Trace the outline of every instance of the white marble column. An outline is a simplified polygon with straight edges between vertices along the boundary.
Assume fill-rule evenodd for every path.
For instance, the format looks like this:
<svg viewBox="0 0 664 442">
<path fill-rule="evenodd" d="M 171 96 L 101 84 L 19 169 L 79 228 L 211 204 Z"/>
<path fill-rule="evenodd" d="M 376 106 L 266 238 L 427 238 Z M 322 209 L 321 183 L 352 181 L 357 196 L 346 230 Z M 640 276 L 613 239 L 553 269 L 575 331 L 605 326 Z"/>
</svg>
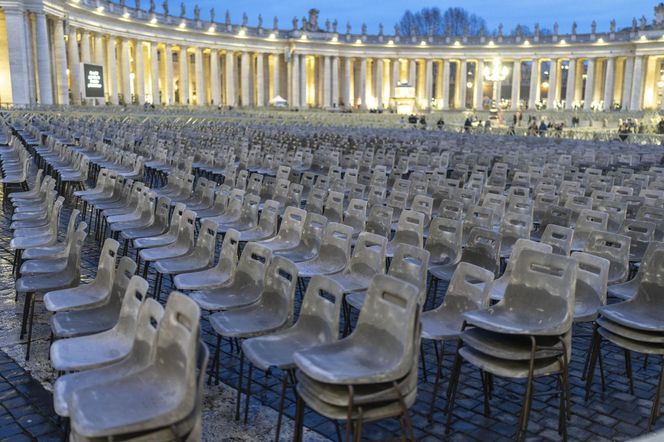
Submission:
<svg viewBox="0 0 664 442">
<path fill-rule="evenodd" d="M 475 109 L 479 110 L 483 109 L 483 77 L 484 61 L 483 59 L 479 59 L 476 64 L 476 66 L 474 78 L 475 82 L 474 87 L 474 105 Z"/>
<path fill-rule="evenodd" d="M 221 105 L 221 81 L 220 77 L 219 56 L 218 50 L 212 47 L 210 55 L 210 77 L 211 95 L 212 103 L 215 107 Z"/>
<path fill-rule="evenodd" d="M 90 63 L 92 62 L 90 41 L 91 37 L 89 31 L 86 30 L 81 33 L 80 47 L 81 57 L 81 63 Z"/>
<path fill-rule="evenodd" d="M 458 93 L 459 101 L 459 109 L 464 110 L 466 109 L 468 87 L 467 86 L 468 81 L 467 68 L 467 60 L 463 59 L 460 62 L 460 71 L 459 94 Z"/>
<path fill-rule="evenodd" d="M 332 98 L 331 75 L 331 61 L 330 56 L 324 56 L 323 67 L 323 108 L 330 108 L 332 104 Z"/>
<path fill-rule="evenodd" d="M 252 105 L 251 94 L 251 86 L 250 82 L 252 81 L 251 74 L 251 67 L 250 65 L 251 57 L 250 53 L 245 51 L 241 56 L 241 93 L 242 107 L 248 107 Z"/>
<path fill-rule="evenodd" d="M 442 79 L 441 86 L 442 84 L 441 97 L 440 96 L 441 102 L 439 108 L 443 110 L 448 110 L 450 107 L 450 60 L 446 59 L 442 61 Z"/>
<path fill-rule="evenodd" d="M 281 69 L 280 54 L 272 54 L 270 56 L 272 60 L 272 96 L 268 96 L 268 102 L 274 98 L 282 95 L 281 86 Z"/>
<path fill-rule="evenodd" d="M 308 83 L 307 60 L 307 56 L 303 54 L 304 55 L 300 55 L 300 64 L 299 62 L 300 70 L 300 108 L 307 108 L 308 104 L 307 103 L 308 94 L 307 96 Z"/>
<path fill-rule="evenodd" d="M 605 80 L 604 89 L 604 94 L 603 98 L 604 102 L 604 110 L 609 111 L 612 109 L 614 93 L 615 74 L 615 70 L 616 58 L 612 56 L 607 59 Z"/>
<path fill-rule="evenodd" d="M 163 100 L 160 99 L 159 82 L 160 75 L 159 66 L 158 47 L 156 42 L 150 42 L 150 79 L 152 102 L 151 104 L 156 105 L 160 104 Z"/>
<path fill-rule="evenodd" d="M 53 23 L 53 40 L 56 82 L 55 80 L 56 90 L 56 103 L 62 105 L 68 105 L 69 101 L 66 68 L 67 70 L 67 62 L 64 37 L 63 21 L 59 19 L 55 19 Z"/>
<path fill-rule="evenodd" d="M 340 93 L 339 86 L 339 57 L 335 55 L 332 59 L 331 85 L 331 106 L 338 106 Z"/>
<path fill-rule="evenodd" d="M 391 59 L 390 63 L 391 65 L 390 89 L 390 98 L 395 96 L 396 88 L 399 82 L 400 78 L 400 63 L 399 59 Z"/>
<path fill-rule="evenodd" d="M 76 29 L 70 25 L 68 35 L 68 60 L 71 90 L 72 100 L 72 104 L 81 104 L 82 91 L 81 84 L 79 49 L 78 46 Z"/>
<path fill-rule="evenodd" d="M 264 79 L 265 75 L 265 66 L 264 61 L 265 55 L 262 53 L 257 53 L 256 56 L 256 107 L 265 107 L 265 83 Z"/>
<path fill-rule="evenodd" d="M 408 59 L 409 67 L 409 74 L 408 78 L 409 84 L 417 89 L 417 60 L 415 59 L 410 59 L 409 61 Z"/>
<path fill-rule="evenodd" d="M 300 58 L 298 54 L 293 54 L 291 57 L 291 89 L 290 106 L 293 108 L 298 108 L 300 104 L 300 66 Z"/>
<path fill-rule="evenodd" d="M 137 103 L 142 106 L 145 102 L 145 66 L 143 42 L 136 39 L 134 49 L 135 49 L 134 64 L 135 68 L 134 70 L 135 86 L 134 90 L 137 98 Z"/>
<path fill-rule="evenodd" d="M 7 31 L 7 35 L 12 37 L 6 40 L 8 49 L 10 75 L 12 94 L 12 102 L 19 105 L 30 104 L 30 88 L 28 66 L 29 68 L 28 58 L 31 54 L 26 36 L 26 25 L 24 11 L 21 9 L 14 9 L 8 8 L 4 9 Z"/>
<path fill-rule="evenodd" d="M 351 83 L 352 59 L 349 57 L 345 57 L 344 60 L 343 72 L 344 76 L 343 89 L 343 96 L 344 106 L 347 108 L 351 108 L 353 107 Z"/>
<path fill-rule="evenodd" d="M 565 107 L 568 111 L 572 109 L 575 101 L 576 77 L 577 59 L 573 58 L 570 58 L 568 64 L 567 79 L 566 88 Z"/>
<path fill-rule="evenodd" d="M 533 110 L 536 109 L 536 104 L 538 100 L 538 96 L 540 76 L 540 63 L 538 59 L 533 59 L 531 64 L 530 83 L 529 91 L 528 106 L 529 110 Z"/>
<path fill-rule="evenodd" d="M 189 58 L 186 46 L 180 46 L 179 63 L 179 104 L 183 105 L 187 105 L 191 104 L 189 98 Z"/>
<path fill-rule="evenodd" d="M 558 75 L 559 63 L 558 59 L 551 59 L 549 69 L 549 85 L 547 97 L 547 110 L 553 110 L 555 105 L 557 92 L 558 80 Z"/>
<path fill-rule="evenodd" d="M 107 43 L 107 59 L 108 73 L 107 71 L 108 79 L 108 89 L 107 94 L 109 95 L 111 104 L 117 105 L 119 103 L 119 99 L 118 64 L 116 45 L 116 40 L 113 36 L 109 36 Z"/>
<path fill-rule="evenodd" d="M 628 56 L 625 61 L 624 68 L 622 97 L 621 101 L 622 111 L 627 111 L 630 109 L 631 101 L 631 95 L 633 78 L 634 62 L 634 57 Z"/>
<path fill-rule="evenodd" d="M 511 110 L 515 111 L 519 109 L 520 100 L 521 98 L 520 94 L 521 90 L 521 60 L 517 59 L 513 61 L 512 76 L 511 101 Z"/>
<path fill-rule="evenodd" d="M 125 104 L 132 104 L 131 87 L 131 79 L 130 72 L 131 74 L 130 57 L 130 41 L 126 38 L 122 38 L 121 43 L 121 73 L 122 91 Z"/>
<path fill-rule="evenodd" d="M 102 34 L 96 33 L 94 36 L 94 63 L 101 66 L 104 66 L 104 48 L 103 43 L 104 39 Z M 104 68 L 104 72 L 106 71 Z"/>
<path fill-rule="evenodd" d="M 433 59 L 425 59 L 425 76 L 424 98 L 426 102 L 425 107 L 426 110 L 430 110 L 433 96 Z"/>
<path fill-rule="evenodd" d="M 175 103 L 174 85 L 173 58 L 173 49 L 171 44 L 165 44 L 164 55 L 165 77 L 165 82 L 163 96 L 163 102 L 168 105 L 171 105 Z"/>
<path fill-rule="evenodd" d="M 36 59 L 37 55 L 34 49 L 33 43 L 35 32 L 32 25 L 32 22 L 29 11 L 23 14 L 25 24 L 24 29 L 24 36 L 26 44 L 27 58 L 29 103 L 37 103 L 37 91 L 38 87 L 37 82 L 36 63 L 39 61 Z"/>
<path fill-rule="evenodd" d="M 644 56 L 635 56 L 634 67 L 633 79 L 632 84 L 630 111 L 637 111 L 641 110 L 642 105 L 643 87 Z"/>
<path fill-rule="evenodd" d="M 39 100 L 42 105 L 53 105 L 53 83 L 49 36 L 46 15 L 40 11 L 35 13 L 36 31 L 37 67 L 39 83 Z"/>
<path fill-rule="evenodd" d="M 236 106 L 236 96 L 234 60 L 235 60 L 232 51 L 228 50 L 225 56 L 225 67 L 226 79 L 225 77 L 226 105 L 229 106 Z"/>
<path fill-rule="evenodd" d="M 363 57 L 360 62 L 360 76 L 359 95 L 361 99 L 360 109 L 365 110 L 367 109 L 367 59 Z"/>
<path fill-rule="evenodd" d="M 596 60 L 593 58 L 588 58 L 588 67 L 586 75 L 585 91 L 584 96 L 584 110 L 589 110 L 591 109 L 594 91 L 595 79 L 595 68 Z"/>
<path fill-rule="evenodd" d="M 375 67 L 374 82 L 375 88 L 374 92 L 376 97 L 376 105 L 377 109 L 381 110 L 384 108 L 383 99 L 383 93 L 384 87 L 383 83 L 384 71 L 384 63 L 382 58 L 377 58 L 374 63 Z"/>
<path fill-rule="evenodd" d="M 203 60 L 202 48 L 196 46 L 195 51 L 195 57 L 196 91 L 196 104 L 199 106 L 206 106 L 206 93 Z"/>
</svg>

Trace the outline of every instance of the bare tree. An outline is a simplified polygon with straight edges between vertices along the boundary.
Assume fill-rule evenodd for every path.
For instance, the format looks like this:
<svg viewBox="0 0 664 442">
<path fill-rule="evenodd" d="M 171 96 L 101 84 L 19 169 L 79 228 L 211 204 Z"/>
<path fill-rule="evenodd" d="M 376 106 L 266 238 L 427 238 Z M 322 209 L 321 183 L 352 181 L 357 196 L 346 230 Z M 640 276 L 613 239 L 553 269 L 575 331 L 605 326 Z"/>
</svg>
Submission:
<svg viewBox="0 0 664 442">
<path fill-rule="evenodd" d="M 483 18 L 469 12 L 462 8 L 457 7 L 449 8 L 443 12 L 437 7 L 431 8 L 424 8 L 414 13 L 408 9 L 403 15 L 400 21 L 399 26 L 402 34 L 409 35 L 414 28 L 416 35 L 427 35 L 431 31 L 436 35 L 444 35 L 447 33 L 452 36 L 462 36 L 467 28 L 468 35 L 478 35 L 481 29 L 486 29 L 486 23 Z"/>
</svg>

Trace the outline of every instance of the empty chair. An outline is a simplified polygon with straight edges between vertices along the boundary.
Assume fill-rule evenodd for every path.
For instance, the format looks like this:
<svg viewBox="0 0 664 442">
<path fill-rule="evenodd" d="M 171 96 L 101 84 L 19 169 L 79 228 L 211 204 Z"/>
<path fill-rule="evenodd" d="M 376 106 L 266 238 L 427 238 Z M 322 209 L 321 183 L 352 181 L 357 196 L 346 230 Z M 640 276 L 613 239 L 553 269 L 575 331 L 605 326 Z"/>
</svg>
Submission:
<svg viewBox="0 0 664 442">
<path fill-rule="evenodd" d="M 579 214 L 574 231 L 572 246 L 572 250 L 582 250 L 584 249 L 590 233 L 594 231 L 606 231 L 608 224 L 608 213 L 587 209 L 582 209 Z"/>
<path fill-rule="evenodd" d="M 629 259 L 632 262 L 638 262 L 642 260 L 647 248 L 650 243 L 654 241 L 655 235 L 656 225 L 651 222 L 639 220 L 626 220 L 619 229 L 619 233 L 630 238 Z"/>
<path fill-rule="evenodd" d="M 353 237 L 356 238 L 365 229 L 367 218 L 367 208 L 368 204 L 366 200 L 358 199 L 351 199 L 343 219 L 343 224 L 350 226 L 353 230 Z"/>
<path fill-rule="evenodd" d="M 327 218 L 329 222 L 341 223 L 343 221 L 344 203 L 344 194 L 340 192 L 330 191 L 327 197 L 323 211 L 323 215 Z"/>
<path fill-rule="evenodd" d="M 184 205 L 180 203 L 177 203 L 174 208 L 168 228 L 163 234 L 138 237 L 133 240 L 133 245 L 137 250 L 147 248 L 160 247 L 174 243 L 176 241 L 184 215 L 186 209 Z M 122 236 L 126 238 L 125 233 L 124 231 Z"/>
<path fill-rule="evenodd" d="M 548 224 L 541 237 L 540 242 L 550 245 L 553 249 L 553 253 L 565 256 L 569 256 L 571 252 L 573 239 L 574 229 L 553 224 Z"/>
<path fill-rule="evenodd" d="M 387 258 L 394 256 L 396 247 L 401 244 L 406 244 L 422 248 L 423 246 L 423 237 L 425 216 L 423 213 L 410 210 L 404 210 L 401 214 L 394 237 L 389 241 L 386 253 Z"/>
<path fill-rule="evenodd" d="M 429 268 L 429 272 L 432 276 L 433 280 L 431 287 L 435 296 L 437 289 L 438 280 L 448 281 L 450 280 L 461 258 L 462 224 L 462 220 L 454 220 L 441 217 L 437 217 L 432 220 L 429 231 L 429 236 L 426 243 L 426 250 L 430 252 Z"/>
<path fill-rule="evenodd" d="M 372 233 L 386 237 L 388 240 L 391 236 L 391 230 L 393 214 L 393 208 L 380 205 L 375 205 L 371 207 L 366 224 L 366 231 Z"/>
<path fill-rule="evenodd" d="M 466 213 L 463 225 L 463 230 L 462 243 L 464 246 L 468 244 L 471 230 L 476 227 L 484 228 L 489 230 L 493 229 L 493 209 L 488 207 L 475 206 Z"/>
<path fill-rule="evenodd" d="M 577 276 L 575 290 L 575 299 L 574 322 L 587 322 L 594 321 L 597 317 L 600 308 L 606 304 L 608 279 L 610 263 L 607 259 L 594 255 L 582 252 L 575 252 L 570 256 L 578 263 Z"/>
<path fill-rule="evenodd" d="M 501 239 L 500 235 L 492 230 L 476 227 L 470 231 L 467 245 L 463 250 L 461 254 L 461 261 L 471 263 L 488 270 L 495 274 L 499 273 L 500 267 L 500 255 Z"/>
<path fill-rule="evenodd" d="M 218 232 L 224 232 L 230 229 L 234 229 L 238 231 L 243 231 L 252 229 L 257 226 L 258 221 L 260 197 L 253 194 L 247 194 L 244 199 L 242 206 L 240 215 L 238 219 L 227 223 L 225 222 L 218 225 Z"/>
<path fill-rule="evenodd" d="M 344 293 L 349 293 L 363 291 L 367 290 L 372 280 L 375 275 L 385 273 L 385 255 L 387 244 L 387 238 L 367 232 L 362 232 L 358 237 L 348 267 L 342 272 L 331 275 L 328 277 L 340 285 Z"/>
<path fill-rule="evenodd" d="M 144 277 L 147 277 L 148 269 L 150 262 L 172 258 L 185 255 L 189 253 L 193 250 L 195 244 L 194 237 L 196 214 L 193 212 L 185 210 L 180 220 L 177 235 L 174 241 L 166 245 L 144 249 L 139 252 L 139 257 L 144 263 Z"/>
<path fill-rule="evenodd" d="M 273 254 L 284 257 L 294 262 L 300 262 L 309 260 L 318 256 L 323 238 L 323 234 L 327 221 L 325 216 L 313 213 L 307 213 L 301 238 L 299 243 L 295 247 L 282 250 L 276 250 Z"/>
<path fill-rule="evenodd" d="M 265 240 L 258 241 L 258 244 L 273 251 L 289 249 L 297 246 L 301 239 L 306 218 L 306 211 L 292 206 L 286 208 L 283 217 L 279 231 L 276 236 Z"/>
<path fill-rule="evenodd" d="M 173 281 L 175 286 L 178 290 L 199 290 L 219 287 L 231 281 L 233 277 L 238 261 L 238 254 L 240 233 L 230 228 L 225 234 L 223 239 L 218 261 L 214 267 L 208 269 L 178 274 L 174 277 Z M 212 252 L 214 255 L 214 248 Z"/>
<path fill-rule="evenodd" d="M 508 211 L 503 217 L 500 223 L 500 233 L 501 237 L 500 256 L 502 258 L 506 258 L 510 256 L 514 244 L 520 239 L 529 239 L 531 236 L 532 220 L 530 215 L 512 212 Z"/>
<path fill-rule="evenodd" d="M 340 272 L 346 269 L 350 261 L 350 255 L 352 240 L 352 228 L 342 224 L 330 222 L 325 227 L 319 252 L 317 256 L 309 260 L 296 263 L 300 277 L 311 277 L 317 275 L 329 275 Z"/>
<path fill-rule="evenodd" d="M 278 202 L 271 200 L 267 200 L 264 204 L 257 225 L 250 229 L 241 231 L 239 239 L 241 242 L 258 241 L 262 241 L 271 238 L 276 235 L 280 210 L 280 205 Z"/>
<path fill-rule="evenodd" d="M 544 243 L 539 243 L 525 239 L 518 239 L 513 248 L 504 272 L 502 276 L 494 281 L 491 286 L 490 296 L 493 301 L 501 301 L 504 297 L 506 289 L 512 277 L 512 274 L 518 261 L 520 255 L 523 250 L 534 250 L 543 253 L 552 253 L 552 246 Z"/>
<path fill-rule="evenodd" d="M 610 261 L 610 267 L 608 281 L 609 285 L 623 282 L 627 280 L 629 273 L 629 259 L 630 245 L 631 241 L 629 237 L 622 235 L 599 231 L 594 231 L 589 234 L 588 240 L 584 251 L 591 254 L 605 258 Z"/>
<path fill-rule="evenodd" d="M 660 249 L 664 249 L 664 243 L 660 242 L 651 242 L 645 252 L 638 271 L 635 277 L 626 282 L 614 284 L 608 287 L 608 294 L 614 297 L 624 300 L 631 299 L 638 291 L 643 274 L 648 271 L 651 264 L 651 258 L 655 251 Z"/>
</svg>

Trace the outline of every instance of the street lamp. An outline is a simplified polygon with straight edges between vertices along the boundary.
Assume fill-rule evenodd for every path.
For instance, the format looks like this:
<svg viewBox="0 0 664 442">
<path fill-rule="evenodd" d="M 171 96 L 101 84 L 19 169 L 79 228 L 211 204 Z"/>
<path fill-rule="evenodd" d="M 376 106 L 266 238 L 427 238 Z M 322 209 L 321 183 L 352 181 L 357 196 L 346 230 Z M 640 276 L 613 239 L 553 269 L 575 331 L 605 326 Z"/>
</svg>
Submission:
<svg viewBox="0 0 664 442">
<path fill-rule="evenodd" d="M 493 82 L 493 100 L 497 107 L 500 98 L 500 83 L 506 79 L 509 73 L 509 69 L 505 66 L 503 66 L 499 57 L 495 57 L 492 61 L 491 66 L 485 66 L 482 73 L 486 81 Z"/>
</svg>

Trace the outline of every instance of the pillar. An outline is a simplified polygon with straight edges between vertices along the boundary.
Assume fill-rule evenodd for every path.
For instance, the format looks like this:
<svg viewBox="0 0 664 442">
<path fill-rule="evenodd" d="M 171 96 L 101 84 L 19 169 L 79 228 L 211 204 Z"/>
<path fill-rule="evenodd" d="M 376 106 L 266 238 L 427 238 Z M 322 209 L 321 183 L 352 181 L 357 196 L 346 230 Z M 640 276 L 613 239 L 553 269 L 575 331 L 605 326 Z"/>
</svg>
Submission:
<svg viewBox="0 0 664 442">
<path fill-rule="evenodd" d="M 632 88 L 630 106 L 630 111 L 637 111 L 641 110 L 642 103 L 643 87 L 643 72 L 644 56 L 635 56 L 634 61 L 634 67 L 632 83 Z"/>
<path fill-rule="evenodd" d="M 273 79 L 272 77 L 273 89 L 272 96 L 268 97 L 268 101 L 278 96 L 281 96 L 281 71 L 280 54 L 273 54 L 270 56 L 272 59 L 272 66 L 273 68 L 272 73 Z"/>
<path fill-rule="evenodd" d="M 558 59 L 551 59 L 550 63 L 549 72 L 549 87 L 547 97 L 547 109 L 551 110 L 554 109 L 556 99 L 558 82 Z"/>
<path fill-rule="evenodd" d="M 483 108 L 483 75 L 484 61 L 483 59 L 479 59 L 476 64 L 475 76 L 474 93 L 474 105 L 475 109 L 480 110 Z"/>
<path fill-rule="evenodd" d="M 226 97 L 226 106 L 236 106 L 236 97 L 235 80 L 234 57 L 232 51 L 227 51 L 225 57 L 226 85 L 225 83 Z"/>
<path fill-rule="evenodd" d="M 382 110 L 384 106 L 383 103 L 383 92 L 384 62 L 382 58 L 375 59 L 375 69 L 374 82 L 375 88 L 374 92 L 376 97 L 376 109 Z"/>
<path fill-rule="evenodd" d="M 163 100 L 165 104 L 170 105 L 175 104 L 174 87 L 173 58 L 173 49 L 171 44 L 166 44 L 164 52 L 165 80 L 165 84 L 163 96 L 165 96 Z"/>
<path fill-rule="evenodd" d="M 81 63 L 91 63 L 92 59 L 91 55 L 90 38 L 91 40 L 90 32 L 86 30 L 81 33 L 80 47 L 81 49 Z"/>
<path fill-rule="evenodd" d="M 344 77 L 343 90 L 343 96 L 344 106 L 347 108 L 352 108 L 351 91 L 351 64 L 352 62 L 350 57 L 345 57 L 344 61 L 343 72 Z"/>
<path fill-rule="evenodd" d="M 413 59 L 408 60 L 409 66 L 409 73 L 408 80 L 409 84 L 417 89 L 417 60 Z"/>
<path fill-rule="evenodd" d="M 331 64 L 331 60 L 330 56 L 324 56 L 323 65 L 323 108 L 330 108 L 332 105 L 332 91 Z"/>
<path fill-rule="evenodd" d="M 44 13 L 40 11 L 35 13 L 36 29 L 36 40 L 37 58 L 38 68 L 37 66 L 39 85 L 39 102 L 44 105 L 53 105 L 52 69 L 50 53 L 50 46 L 48 29 L 46 17 Z"/>
<path fill-rule="evenodd" d="M 512 79 L 511 98 L 511 108 L 514 112 L 519 109 L 520 100 L 521 70 L 521 61 L 517 58 L 513 63 Z"/>
<path fill-rule="evenodd" d="M 531 111 L 535 109 L 538 98 L 539 85 L 540 69 L 540 64 L 538 59 L 533 59 L 531 67 L 530 82 L 528 103 L 528 107 Z"/>
<path fill-rule="evenodd" d="M 442 63 L 442 81 L 441 100 L 440 109 L 447 110 L 449 109 L 450 95 L 450 61 L 445 59 Z"/>
<path fill-rule="evenodd" d="M 130 66 L 130 51 L 129 40 L 126 38 L 122 38 L 121 43 L 121 73 L 122 91 L 125 104 L 132 104 L 131 95 L 131 89 Z"/>
<path fill-rule="evenodd" d="M 576 77 L 577 59 L 571 58 L 568 63 L 568 72 L 566 88 L 566 101 L 565 108 L 570 111 L 573 107 L 575 99 Z"/>
<path fill-rule="evenodd" d="M 97 32 L 94 37 L 94 63 L 100 66 L 104 66 L 104 60 L 103 39 L 103 35 Z M 104 71 L 105 73 L 105 68 Z"/>
<path fill-rule="evenodd" d="M 72 101 L 73 104 L 81 104 L 82 91 L 80 77 L 80 65 L 79 52 L 77 38 L 76 28 L 70 26 L 68 34 L 68 60 L 71 89 Z M 9 31 L 9 25 L 8 27 L 8 33 Z"/>
<path fill-rule="evenodd" d="M 463 59 L 460 62 L 460 71 L 459 92 L 460 93 L 456 95 L 459 97 L 459 109 L 466 110 L 467 96 L 467 89 L 468 89 L 467 85 L 468 81 L 467 70 L 467 60 Z"/>
<path fill-rule="evenodd" d="M 250 54 L 247 52 L 243 52 L 241 56 L 241 95 L 242 107 L 246 107 L 250 106 L 252 101 L 250 96 L 251 92 L 251 87 L 250 83 L 251 79 L 250 68 Z"/>
<path fill-rule="evenodd" d="M 107 43 L 107 62 L 108 70 L 107 74 L 109 79 L 108 82 L 108 89 L 107 94 L 109 95 L 111 104 L 117 105 L 119 101 L 118 73 L 117 68 L 118 64 L 117 61 L 116 48 L 115 44 L 116 42 L 114 37 L 110 36 L 109 35 Z"/>
<path fill-rule="evenodd" d="M 256 56 L 256 103 L 257 107 L 263 107 L 265 104 L 265 96 L 264 65 L 264 54 L 258 53 Z"/>
<path fill-rule="evenodd" d="M 395 97 L 396 88 L 399 82 L 400 74 L 400 64 L 399 59 L 393 59 L 390 61 L 391 65 L 390 92 L 390 97 Z"/>
<path fill-rule="evenodd" d="M 616 57 L 610 57 L 607 59 L 604 92 L 604 111 L 610 111 L 612 108 L 614 92 L 615 71 Z"/>
<path fill-rule="evenodd" d="M 212 102 L 213 105 L 217 106 L 221 105 L 221 90 L 219 62 L 219 54 L 216 49 L 212 48 L 210 55 L 210 82 Z"/>
<path fill-rule="evenodd" d="M 142 106 L 145 102 L 145 67 L 143 45 L 142 41 L 138 40 L 135 43 L 134 69 L 135 87 L 135 92 L 137 99 L 137 103 Z"/>
<path fill-rule="evenodd" d="M 206 93 L 204 72 L 203 59 L 202 48 L 198 47 L 195 50 L 195 67 L 196 89 L 196 104 L 199 106 L 206 106 Z"/>
<path fill-rule="evenodd" d="M 332 106 L 335 107 L 338 105 L 340 93 L 339 88 L 339 57 L 335 56 L 332 59 L 331 85 L 331 94 Z"/>
<path fill-rule="evenodd" d="M 9 60 L 9 67 L 11 80 L 12 98 L 13 103 L 21 105 L 30 104 L 30 91 L 28 65 L 28 58 L 31 54 L 26 37 L 26 27 L 24 11 L 20 10 L 8 8 L 4 10 L 8 37 L 7 41 Z"/>
<path fill-rule="evenodd" d="M 590 110 L 591 108 L 593 95 L 594 91 L 595 71 L 595 64 L 596 60 L 592 58 L 588 58 L 588 67 L 586 75 L 585 91 L 584 96 L 584 110 Z"/>
<path fill-rule="evenodd" d="M 159 70 L 159 65 L 158 48 L 156 42 L 150 42 L 150 61 L 151 65 L 150 72 L 152 103 L 154 105 L 160 104 L 164 100 L 160 97 L 159 84 L 159 77 L 160 79 Z"/>
<path fill-rule="evenodd" d="M 626 58 L 624 66 L 623 85 L 621 104 L 622 107 L 621 110 L 626 111 L 630 110 L 631 100 L 631 95 L 633 78 L 634 62 L 634 57 L 630 56 Z"/>
<path fill-rule="evenodd" d="M 430 110 L 433 96 L 433 59 L 425 59 L 425 78 L 424 97 L 426 101 L 425 109 Z"/>
<path fill-rule="evenodd" d="M 359 94 L 361 101 L 360 108 L 366 111 L 367 107 L 367 63 L 367 58 L 361 58 L 360 65 L 360 77 Z"/>
<path fill-rule="evenodd" d="M 305 108 L 307 107 L 307 89 L 308 83 L 307 62 L 306 55 L 302 54 L 300 57 L 299 65 L 300 69 L 300 107 Z"/>
<path fill-rule="evenodd" d="M 184 105 L 189 105 L 189 70 L 188 65 L 189 59 L 186 46 L 180 46 L 179 63 L 179 104 Z"/>
<path fill-rule="evenodd" d="M 57 104 L 64 105 L 69 105 L 69 100 L 67 87 L 67 75 L 66 71 L 67 67 L 67 63 L 64 38 L 63 20 L 56 19 L 54 22 L 53 43 L 56 74 L 56 82 L 55 80 L 56 90 Z"/>
</svg>

